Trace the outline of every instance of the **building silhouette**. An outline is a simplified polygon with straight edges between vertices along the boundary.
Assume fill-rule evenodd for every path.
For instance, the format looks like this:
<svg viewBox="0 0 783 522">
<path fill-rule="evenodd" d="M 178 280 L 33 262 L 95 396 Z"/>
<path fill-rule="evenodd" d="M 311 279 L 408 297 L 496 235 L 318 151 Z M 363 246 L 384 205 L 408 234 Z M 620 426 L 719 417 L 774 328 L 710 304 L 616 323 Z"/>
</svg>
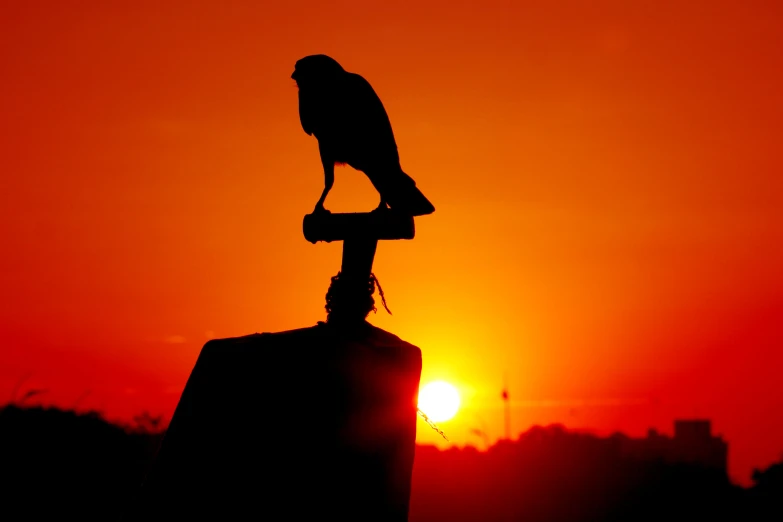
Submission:
<svg viewBox="0 0 783 522">
<path fill-rule="evenodd" d="M 718 472 L 727 474 L 728 452 L 728 444 L 719 436 L 713 436 L 711 429 L 711 421 L 700 419 L 694 420 L 674 420 L 674 437 L 659 434 L 655 429 L 650 429 L 646 437 L 642 438 L 626 438 L 622 447 L 626 457 L 646 461 L 652 461 L 661 460 L 670 465 L 683 464 L 694 465 Z"/>
<path fill-rule="evenodd" d="M 500 440 L 485 452 L 469 447 L 440 451 L 433 446 L 417 447 L 411 505 L 411 522 L 432 520 L 504 522 L 517 520 L 536 521 L 590 521 L 711 519 L 720 515 L 734 521 L 741 502 L 741 489 L 730 482 L 727 471 L 728 444 L 719 436 L 712 435 L 710 420 L 675 420 L 673 437 L 651 430 L 643 437 L 632 437 L 619 433 L 604 437 L 582 432 L 568 430 L 561 425 L 535 426 L 522 433 L 514 440 Z"/>
</svg>

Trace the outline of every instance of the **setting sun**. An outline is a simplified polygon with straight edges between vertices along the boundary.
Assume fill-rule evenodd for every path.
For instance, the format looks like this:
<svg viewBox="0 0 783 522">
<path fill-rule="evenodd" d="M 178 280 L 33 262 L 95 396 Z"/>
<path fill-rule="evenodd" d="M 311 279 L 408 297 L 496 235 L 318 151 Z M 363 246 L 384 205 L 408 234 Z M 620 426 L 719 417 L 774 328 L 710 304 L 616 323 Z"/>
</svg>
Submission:
<svg viewBox="0 0 783 522">
<path fill-rule="evenodd" d="M 454 417 L 458 410 L 460 405 L 460 398 L 459 394 L 454 386 L 444 381 L 433 381 L 420 388 L 418 406 L 432 421 L 437 422 L 447 421 Z"/>
</svg>

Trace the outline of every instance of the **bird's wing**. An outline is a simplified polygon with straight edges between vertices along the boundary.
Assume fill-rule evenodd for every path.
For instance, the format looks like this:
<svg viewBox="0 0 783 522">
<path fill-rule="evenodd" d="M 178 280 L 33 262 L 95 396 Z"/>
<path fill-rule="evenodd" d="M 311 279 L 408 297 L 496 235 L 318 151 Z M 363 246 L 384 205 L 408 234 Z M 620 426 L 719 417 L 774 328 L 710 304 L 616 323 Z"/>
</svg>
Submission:
<svg viewBox="0 0 783 522">
<path fill-rule="evenodd" d="M 355 119 L 352 128 L 362 133 L 363 138 L 371 140 L 375 143 L 393 144 L 396 152 L 396 146 L 390 121 L 382 102 L 368 81 L 360 75 L 353 73 L 347 73 L 347 87 L 346 91 L 350 98 L 349 102 L 360 110 L 349 111 Z"/>
</svg>

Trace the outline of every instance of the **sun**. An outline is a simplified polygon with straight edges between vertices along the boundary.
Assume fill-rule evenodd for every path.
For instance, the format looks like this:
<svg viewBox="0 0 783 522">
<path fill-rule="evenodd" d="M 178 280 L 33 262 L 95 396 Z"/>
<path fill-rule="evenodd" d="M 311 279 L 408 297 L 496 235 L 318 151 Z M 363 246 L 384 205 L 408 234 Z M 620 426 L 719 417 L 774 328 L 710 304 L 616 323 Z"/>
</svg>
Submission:
<svg viewBox="0 0 783 522">
<path fill-rule="evenodd" d="M 433 381 L 422 387 L 419 392 L 418 407 L 434 422 L 440 422 L 447 421 L 454 417 L 458 410 L 460 405 L 460 397 L 456 388 L 452 385 L 444 381 Z"/>
</svg>

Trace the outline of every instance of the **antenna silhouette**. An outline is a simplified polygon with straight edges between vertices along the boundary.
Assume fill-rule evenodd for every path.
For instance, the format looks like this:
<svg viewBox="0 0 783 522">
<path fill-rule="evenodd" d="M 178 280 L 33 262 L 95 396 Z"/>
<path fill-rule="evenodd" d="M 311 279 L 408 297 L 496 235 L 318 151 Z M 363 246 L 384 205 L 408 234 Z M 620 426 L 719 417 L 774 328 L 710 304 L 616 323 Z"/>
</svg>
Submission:
<svg viewBox="0 0 783 522">
<path fill-rule="evenodd" d="M 503 383 L 503 388 L 501 396 L 504 402 L 505 424 L 505 439 L 510 441 L 511 435 L 511 431 L 510 427 L 511 423 L 510 414 L 510 409 L 509 394 L 507 380 L 507 373 L 504 372 Z"/>
</svg>

